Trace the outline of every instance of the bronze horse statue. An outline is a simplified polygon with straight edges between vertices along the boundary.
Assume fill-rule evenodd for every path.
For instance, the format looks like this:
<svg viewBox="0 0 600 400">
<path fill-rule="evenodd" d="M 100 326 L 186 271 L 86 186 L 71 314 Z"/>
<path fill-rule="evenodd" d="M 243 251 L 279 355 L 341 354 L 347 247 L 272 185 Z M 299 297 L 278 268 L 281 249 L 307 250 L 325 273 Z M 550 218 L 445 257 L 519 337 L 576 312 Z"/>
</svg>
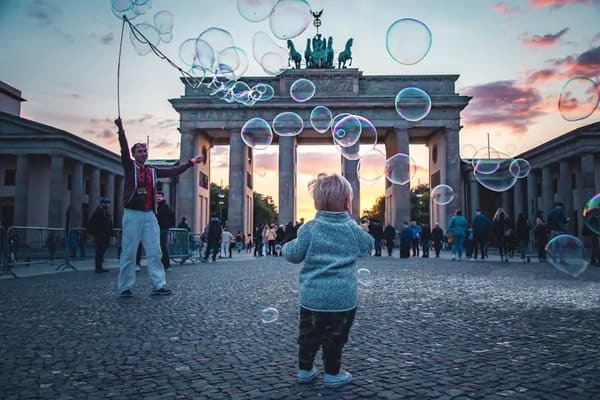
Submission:
<svg viewBox="0 0 600 400">
<path fill-rule="evenodd" d="M 346 43 L 344 51 L 340 52 L 338 56 L 338 68 L 346 68 L 346 62 L 349 61 L 348 67 L 349 66 L 350 66 L 352 61 L 352 57 L 351 48 L 353 44 L 353 38 L 350 38 Z"/>
<path fill-rule="evenodd" d="M 312 68 L 312 58 L 311 43 L 311 39 L 309 38 L 307 38 L 307 44 L 306 49 L 304 53 L 306 68 Z"/>
<path fill-rule="evenodd" d="M 289 50 L 288 66 L 291 66 L 291 62 L 293 61 L 295 65 L 295 68 L 300 69 L 302 59 L 302 55 L 297 51 L 296 50 L 292 41 L 291 40 L 287 40 L 287 46 Z"/>
</svg>

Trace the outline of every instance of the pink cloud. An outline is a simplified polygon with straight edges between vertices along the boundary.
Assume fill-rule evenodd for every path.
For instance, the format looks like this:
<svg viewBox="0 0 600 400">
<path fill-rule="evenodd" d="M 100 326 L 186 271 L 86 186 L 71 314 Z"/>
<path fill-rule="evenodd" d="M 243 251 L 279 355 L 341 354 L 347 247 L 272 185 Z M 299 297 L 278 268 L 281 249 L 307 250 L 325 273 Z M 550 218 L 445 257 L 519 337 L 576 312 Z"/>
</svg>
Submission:
<svg viewBox="0 0 600 400">
<path fill-rule="evenodd" d="M 464 94 L 474 97 L 462 114 L 465 125 L 475 126 L 494 125 L 505 127 L 515 133 L 526 133 L 528 127 L 535 119 L 543 114 L 540 108 L 543 100 L 538 91 L 531 87 L 521 87 L 513 81 L 498 81 L 476 86 L 464 88 Z"/>
<path fill-rule="evenodd" d="M 565 28 L 558 32 L 559 33 L 552 34 L 538 35 L 534 35 L 528 38 L 523 39 L 524 45 L 531 47 L 546 47 L 551 46 L 558 42 L 559 39 L 567 32 L 568 32 L 569 28 Z"/>
<path fill-rule="evenodd" d="M 576 76 L 582 76 L 592 78 L 600 78 L 600 46 L 588 50 L 578 55 L 573 55 L 565 57 L 561 59 L 553 59 L 546 62 L 551 66 L 539 70 L 535 70 L 526 77 L 525 82 L 529 85 L 561 79 L 565 79 Z"/>
<path fill-rule="evenodd" d="M 512 4 L 504 2 L 498 2 L 500 3 L 496 3 L 493 7 L 493 11 L 498 14 L 520 14 L 524 12 L 520 7 L 512 5 Z"/>
<path fill-rule="evenodd" d="M 596 4 L 600 4 L 600 0 L 529 0 L 530 7 L 536 9 L 550 7 L 554 8 L 558 8 L 569 5 L 578 4 L 589 4 L 593 5 Z"/>
</svg>

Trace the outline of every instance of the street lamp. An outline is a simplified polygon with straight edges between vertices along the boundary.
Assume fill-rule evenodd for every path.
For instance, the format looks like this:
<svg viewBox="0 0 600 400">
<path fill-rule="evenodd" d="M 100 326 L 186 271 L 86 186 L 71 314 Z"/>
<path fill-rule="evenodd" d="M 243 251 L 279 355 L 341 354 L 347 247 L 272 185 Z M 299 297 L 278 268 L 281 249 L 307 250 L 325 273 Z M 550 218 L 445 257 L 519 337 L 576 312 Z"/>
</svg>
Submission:
<svg viewBox="0 0 600 400">
<path fill-rule="evenodd" d="M 219 200 L 218 199 L 219 211 L 219 215 L 221 222 L 222 223 L 223 223 L 222 208 L 223 208 L 225 195 L 224 191 L 222 189 L 222 180 L 221 183 L 221 188 L 218 193 L 217 196 Z"/>
</svg>

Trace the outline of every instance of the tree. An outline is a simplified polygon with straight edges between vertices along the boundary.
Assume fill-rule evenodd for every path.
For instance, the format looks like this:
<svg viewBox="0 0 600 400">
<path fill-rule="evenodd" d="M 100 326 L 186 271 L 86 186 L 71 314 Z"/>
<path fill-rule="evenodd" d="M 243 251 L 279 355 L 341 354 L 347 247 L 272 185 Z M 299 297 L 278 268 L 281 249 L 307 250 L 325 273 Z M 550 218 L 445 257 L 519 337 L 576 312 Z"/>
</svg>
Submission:
<svg viewBox="0 0 600 400">
<path fill-rule="evenodd" d="M 271 196 L 265 195 L 255 192 L 253 194 L 254 205 L 253 210 L 254 218 L 253 222 L 255 226 L 262 223 L 269 223 L 277 221 L 278 215 L 276 206 Z M 210 215 L 217 215 L 224 224 L 228 219 L 228 211 L 229 187 L 223 187 L 214 183 L 210 183 Z"/>
<path fill-rule="evenodd" d="M 430 190 L 428 184 L 421 184 L 411 189 L 410 197 L 411 209 L 411 220 L 414 220 L 418 222 L 425 223 L 429 224 L 430 214 L 429 210 L 430 198 Z"/>
<path fill-rule="evenodd" d="M 363 209 L 363 216 L 367 217 L 370 220 L 374 220 L 378 221 L 383 224 L 385 221 L 385 196 L 383 195 L 376 198 L 375 202 L 370 209 Z"/>
</svg>

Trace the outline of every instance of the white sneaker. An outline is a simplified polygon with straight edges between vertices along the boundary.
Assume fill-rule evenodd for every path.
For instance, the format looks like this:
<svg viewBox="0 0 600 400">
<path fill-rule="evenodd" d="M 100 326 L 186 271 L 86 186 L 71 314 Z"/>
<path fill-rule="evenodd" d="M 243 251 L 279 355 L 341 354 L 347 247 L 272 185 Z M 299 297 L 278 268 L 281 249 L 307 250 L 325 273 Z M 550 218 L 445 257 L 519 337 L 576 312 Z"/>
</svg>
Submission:
<svg viewBox="0 0 600 400">
<path fill-rule="evenodd" d="M 324 385 L 327 387 L 340 387 L 345 385 L 351 382 L 352 376 L 349 372 L 340 369 L 339 373 L 335 375 L 324 373 Z"/>
</svg>

